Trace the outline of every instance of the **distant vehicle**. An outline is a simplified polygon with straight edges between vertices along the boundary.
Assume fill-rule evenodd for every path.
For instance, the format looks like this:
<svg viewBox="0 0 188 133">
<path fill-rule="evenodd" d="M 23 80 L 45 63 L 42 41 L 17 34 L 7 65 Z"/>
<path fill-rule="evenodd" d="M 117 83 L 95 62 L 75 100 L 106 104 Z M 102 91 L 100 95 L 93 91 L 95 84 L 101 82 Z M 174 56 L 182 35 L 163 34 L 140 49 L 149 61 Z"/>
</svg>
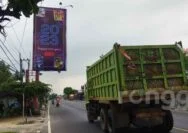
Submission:
<svg viewBox="0 0 188 133">
<path fill-rule="evenodd" d="M 56 107 L 59 107 L 61 105 L 58 103 L 56 103 Z"/>
<path fill-rule="evenodd" d="M 59 107 L 60 105 L 61 98 L 58 96 L 56 98 L 56 107 Z"/>
<path fill-rule="evenodd" d="M 75 99 L 75 95 L 74 94 L 70 94 L 69 96 L 69 100 L 74 100 Z"/>
<path fill-rule="evenodd" d="M 53 101 L 51 101 L 54 106 L 54 99 L 51 100 Z"/>
<path fill-rule="evenodd" d="M 125 130 L 133 126 L 133 127 L 141 129 L 149 129 L 153 131 L 168 132 L 173 128 L 173 117 L 170 110 L 164 110 L 162 107 L 166 105 L 161 96 L 166 90 L 171 91 L 178 92 L 181 90 L 188 89 L 186 76 L 185 72 L 183 52 L 179 42 L 174 45 L 165 45 L 131 46 L 121 46 L 116 43 L 111 51 L 110 51 L 93 64 L 87 67 L 87 81 L 85 91 L 86 105 L 88 121 L 91 123 L 95 121 L 100 116 L 101 129 L 110 133 L 116 133 L 120 130 Z M 156 97 L 148 92 L 156 92 L 160 97 Z M 155 100 L 159 101 L 157 104 Z M 149 99 L 146 99 L 148 95 Z"/>
</svg>

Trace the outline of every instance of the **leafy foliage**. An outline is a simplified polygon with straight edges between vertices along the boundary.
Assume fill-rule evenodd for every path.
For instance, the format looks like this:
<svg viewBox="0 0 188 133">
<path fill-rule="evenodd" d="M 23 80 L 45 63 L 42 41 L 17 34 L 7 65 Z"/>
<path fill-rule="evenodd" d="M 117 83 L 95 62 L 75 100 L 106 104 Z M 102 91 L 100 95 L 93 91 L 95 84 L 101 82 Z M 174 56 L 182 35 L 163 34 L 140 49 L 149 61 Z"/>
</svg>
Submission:
<svg viewBox="0 0 188 133">
<path fill-rule="evenodd" d="M 41 82 L 37 82 L 25 83 L 18 82 L 15 75 L 20 75 L 18 74 L 12 74 L 9 70 L 9 66 L 7 65 L 2 61 L 0 61 L 0 92 L 1 96 L 6 97 L 7 95 L 16 97 L 19 103 L 22 103 L 23 98 L 22 97 L 23 92 L 25 95 L 25 102 L 32 99 L 34 97 L 38 97 L 40 104 L 40 105 L 45 104 L 47 103 L 47 99 L 51 90 L 51 88 L 49 88 L 49 85 Z M 0 117 L 2 116 L 12 116 L 21 112 L 20 109 L 22 108 L 12 108 L 12 106 L 8 106 L 8 107 L 4 109 L 3 114 L 0 112 Z"/>
<path fill-rule="evenodd" d="M 58 95 L 54 93 L 52 93 L 49 97 L 50 101 L 52 99 L 55 99 Z"/>
<path fill-rule="evenodd" d="M 71 87 L 65 87 L 64 89 L 64 93 L 65 95 L 69 95 L 72 94 L 73 90 L 73 88 Z"/>
<path fill-rule="evenodd" d="M 9 92 L 20 93 L 20 94 L 24 93 L 26 98 L 29 98 L 27 99 L 34 97 L 32 96 L 36 96 L 42 99 L 45 97 L 49 97 L 48 96 L 51 90 L 48 86 L 49 85 L 41 82 L 35 82 L 20 84 L 22 83 L 17 82 L 13 81 L 15 82 L 5 82 L 0 85 L 0 93 L 1 91 L 5 92 Z"/>
<path fill-rule="evenodd" d="M 68 96 L 71 94 L 77 94 L 78 92 L 78 90 L 76 90 L 71 87 L 65 87 L 64 90 L 64 94 Z"/>
<path fill-rule="evenodd" d="M 0 84 L 4 82 L 12 80 L 12 75 L 9 70 L 9 66 L 4 63 L 4 61 L 0 61 Z"/>
<path fill-rule="evenodd" d="M 8 2 L 6 8 L 2 8 L 4 7 L 0 6 L 0 33 L 4 35 L 5 36 L 4 26 L 1 24 L 5 21 L 10 21 L 10 18 L 8 17 L 13 17 L 19 19 L 22 14 L 27 17 L 28 17 L 34 13 L 37 13 L 38 12 L 38 8 L 37 3 L 43 0 L 8 0 Z"/>
<path fill-rule="evenodd" d="M 49 85 L 41 82 L 33 82 L 29 83 L 25 83 L 24 86 L 24 90 L 26 97 L 30 98 L 34 96 L 37 96 L 42 99 L 43 98 L 48 96 L 51 90 L 51 88 L 49 88 Z"/>
<path fill-rule="evenodd" d="M 73 89 L 72 94 L 77 94 L 78 92 L 78 90 Z"/>
<path fill-rule="evenodd" d="M 2 61 L 0 61 L 0 92 L 7 92 L 19 94 L 25 93 L 26 98 L 30 98 L 34 96 L 40 97 L 38 98 L 40 99 L 44 99 L 44 97 L 48 97 L 49 94 L 51 90 L 49 87 L 49 85 L 41 82 L 37 82 L 25 83 L 22 84 L 16 80 L 17 79 L 13 77 L 15 76 L 9 71 L 9 66 L 7 65 Z"/>
</svg>

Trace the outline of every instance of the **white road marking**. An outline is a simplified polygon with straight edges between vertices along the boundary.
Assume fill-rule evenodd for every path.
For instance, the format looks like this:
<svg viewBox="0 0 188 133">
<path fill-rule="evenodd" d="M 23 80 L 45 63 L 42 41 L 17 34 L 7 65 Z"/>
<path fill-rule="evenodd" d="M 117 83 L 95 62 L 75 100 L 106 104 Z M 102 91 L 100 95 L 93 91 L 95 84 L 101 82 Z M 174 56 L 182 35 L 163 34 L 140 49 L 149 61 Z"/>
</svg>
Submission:
<svg viewBox="0 0 188 133">
<path fill-rule="evenodd" d="M 184 131 L 184 132 L 188 132 L 188 129 L 186 129 L 174 127 L 175 130 Z"/>
<path fill-rule="evenodd" d="M 50 115 L 50 103 L 49 101 L 48 108 L 48 133 L 51 133 L 51 128 Z"/>
<path fill-rule="evenodd" d="M 182 113 L 187 114 L 188 114 L 188 112 L 187 111 L 183 111 L 173 110 L 172 112 Z"/>
</svg>

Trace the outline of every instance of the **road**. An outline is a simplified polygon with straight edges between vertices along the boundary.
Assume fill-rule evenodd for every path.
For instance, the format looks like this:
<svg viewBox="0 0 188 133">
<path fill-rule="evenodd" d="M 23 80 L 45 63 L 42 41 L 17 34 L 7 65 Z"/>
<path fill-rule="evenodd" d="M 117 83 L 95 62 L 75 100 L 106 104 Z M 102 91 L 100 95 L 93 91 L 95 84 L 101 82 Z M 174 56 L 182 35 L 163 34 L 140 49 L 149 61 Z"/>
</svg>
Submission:
<svg viewBox="0 0 188 133">
<path fill-rule="evenodd" d="M 84 103 L 79 101 L 63 101 L 63 102 L 60 107 L 57 108 L 57 107 L 51 105 L 50 110 L 50 127 L 47 129 L 51 130 L 51 133 L 103 133 L 100 129 L 99 123 L 98 121 L 93 124 L 89 124 L 87 121 L 86 112 L 84 108 Z M 175 123 L 175 128 L 170 132 L 173 133 L 188 133 L 188 113 L 185 113 L 173 112 Z M 128 133 L 132 133 L 133 131 L 128 131 L 130 132 Z M 138 132 L 140 131 L 135 131 L 133 132 Z M 47 132 L 50 133 L 50 131 Z"/>
</svg>

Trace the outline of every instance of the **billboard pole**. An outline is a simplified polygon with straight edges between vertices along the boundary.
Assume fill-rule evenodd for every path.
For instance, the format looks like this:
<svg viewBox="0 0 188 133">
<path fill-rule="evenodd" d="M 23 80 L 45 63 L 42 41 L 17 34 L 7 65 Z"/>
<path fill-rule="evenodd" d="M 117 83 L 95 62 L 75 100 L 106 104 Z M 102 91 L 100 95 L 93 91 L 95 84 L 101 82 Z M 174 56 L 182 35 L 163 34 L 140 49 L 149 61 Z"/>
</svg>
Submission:
<svg viewBox="0 0 188 133">
<path fill-rule="evenodd" d="M 40 74 L 39 70 L 36 70 L 36 76 L 35 74 L 36 78 L 36 81 L 39 82 L 39 72 Z"/>
</svg>

